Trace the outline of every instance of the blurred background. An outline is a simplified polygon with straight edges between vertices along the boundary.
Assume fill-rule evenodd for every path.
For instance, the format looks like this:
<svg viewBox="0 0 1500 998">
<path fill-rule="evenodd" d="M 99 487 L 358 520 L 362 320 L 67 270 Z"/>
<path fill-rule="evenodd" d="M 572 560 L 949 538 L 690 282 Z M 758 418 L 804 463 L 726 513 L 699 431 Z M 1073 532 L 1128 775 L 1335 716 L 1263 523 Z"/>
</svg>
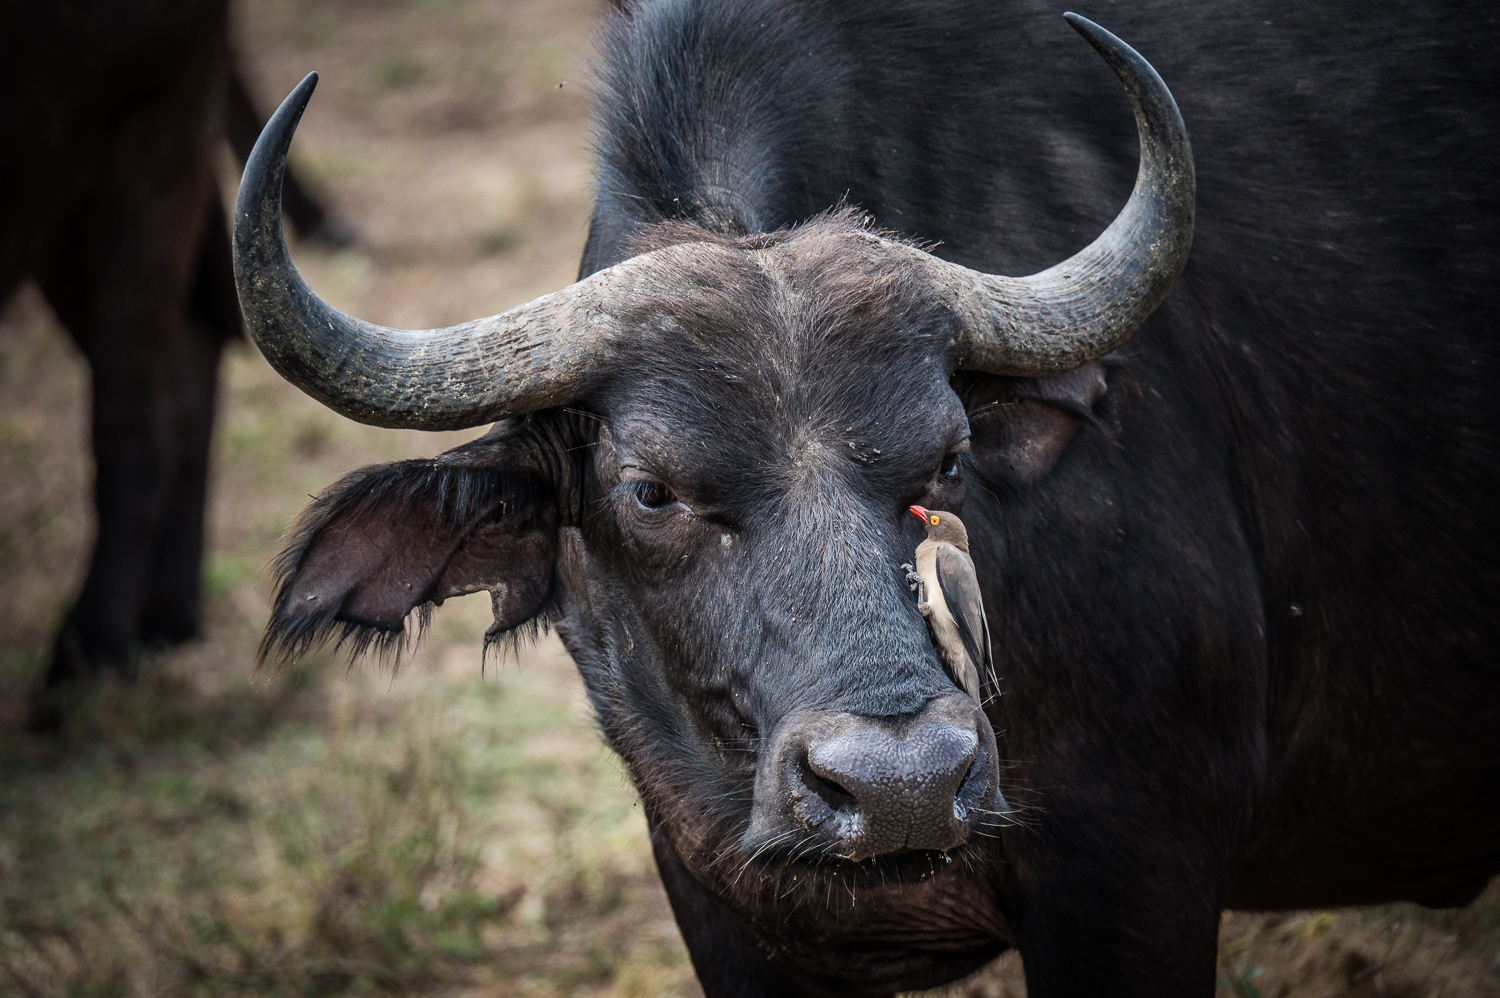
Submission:
<svg viewBox="0 0 1500 998">
<path fill-rule="evenodd" d="M 204 639 L 146 658 L 137 682 L 101 681 L 56 735 L 27 734 L 26 712 L 63 614 L 81 584 L 91 542 L 88 367 L 30 284 L 0 310 L 0 995 L 700 995 L 653 866 L 636 794 L 590 722 L 575 671 L 554 636 L 511 657 L 481 662 L 488 596 L 448 601 L 425 642 L 395 672 L 322 654 L 281 677 L 253 670 L 253 653 L 269 609 L 268 562 L 305 497 L 365 464 L 434 454 L 474 435 L 375 430 L 337 417 L 279 379 L 250 345 L 233 343 L 225 356 L 212 461 Z M 335 305 L 376 322 L 418 329 L 494 313 L 572 281 L 586 232 L 590 37 L 602 4 L 588 0 L 234 0 L 233 38 L 244 77 L 263 115 L 310 69 L 323 77 L 293 146 L 293 167 L 355 237 L 347 248 L 299 243 L 294 252 L 308 281 Z M 1500 996 L 1500 898 L 1495 888 L 1464 912 L 1431 912 L 1405 905 L 1355 911 L 1225 916 L 1221 955 L 1221 995 Z M 1024 995 L 1019 961 L 1011 955 L 950 993 L 993 998 Z M 224 193 L 230 199 L 239 169 L 224 149 Z"/>
</svg>

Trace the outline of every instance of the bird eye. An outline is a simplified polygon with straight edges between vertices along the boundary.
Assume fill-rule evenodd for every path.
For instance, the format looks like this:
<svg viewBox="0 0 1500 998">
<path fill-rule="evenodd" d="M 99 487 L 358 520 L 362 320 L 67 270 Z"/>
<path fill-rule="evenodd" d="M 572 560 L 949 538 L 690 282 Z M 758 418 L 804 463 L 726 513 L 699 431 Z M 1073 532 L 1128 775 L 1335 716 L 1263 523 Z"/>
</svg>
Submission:
<svg viewBox="0 0 1500 998">
<path fill-rule="evenodd" d="M 675 493 L 663 483 L 648 481 L 633 483 L 632 488 L 636 501 L 643 508 L 650 510 L 658 510 L 677 501 Z"/>
<path fill-rule="evenodd" d="M 958 474 L 958 466 L 959 456 L 957 452 L 948 454 L 945 458 L 940 468 L 940 475 L 949 478 L 955 478 Z"/>
</svg>

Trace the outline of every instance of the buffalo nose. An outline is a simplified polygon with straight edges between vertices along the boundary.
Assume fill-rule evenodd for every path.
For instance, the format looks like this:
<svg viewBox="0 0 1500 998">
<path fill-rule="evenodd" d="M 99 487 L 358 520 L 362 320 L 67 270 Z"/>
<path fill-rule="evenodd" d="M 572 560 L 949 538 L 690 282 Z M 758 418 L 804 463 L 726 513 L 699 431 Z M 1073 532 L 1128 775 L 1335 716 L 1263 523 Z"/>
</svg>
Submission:
<svg viewBox="0 0 1500 998">
<path fill-rule="evenodd" d="M 768 757 L 762 759 L 746 846 L 755 849 L 779 839 L 800 854 L 811 849 L 855 860 L 905 850 L 949 850 L 967 841 L 976 820 L 1005 808 L 997 789 L 994 737 L 986 719 L 969 697 L 951 696 L 934 701 L 917 714 L 896 718 L 877 718 L 846 713 L 806 712 L 787 717 L 777 728 Z"/>
</svg>

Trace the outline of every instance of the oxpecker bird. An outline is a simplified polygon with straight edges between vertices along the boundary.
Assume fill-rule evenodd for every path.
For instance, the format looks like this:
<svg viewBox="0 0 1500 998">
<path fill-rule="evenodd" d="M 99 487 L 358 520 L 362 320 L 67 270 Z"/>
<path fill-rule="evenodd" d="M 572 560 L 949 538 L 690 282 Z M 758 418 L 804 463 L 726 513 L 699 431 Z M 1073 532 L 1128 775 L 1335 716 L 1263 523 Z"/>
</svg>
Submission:
<svg viewBox="0 0 1500 998">
<path fill-rule="evenodd" d="M 903 565 L 913 589 L 918 592 L 919 608 L 926 618 L 935 641 L 953 679 L 975 702 L 980 702 L 980 675 L 994 676 L 990 641 L 981 594 L 973 562 L 969 554 L 967 532 L 961 520 L 954 514 L 913 505 L 908 509 L 926 525 L 927 537 L 916 548 L 915 565 Z"/>
</svg>

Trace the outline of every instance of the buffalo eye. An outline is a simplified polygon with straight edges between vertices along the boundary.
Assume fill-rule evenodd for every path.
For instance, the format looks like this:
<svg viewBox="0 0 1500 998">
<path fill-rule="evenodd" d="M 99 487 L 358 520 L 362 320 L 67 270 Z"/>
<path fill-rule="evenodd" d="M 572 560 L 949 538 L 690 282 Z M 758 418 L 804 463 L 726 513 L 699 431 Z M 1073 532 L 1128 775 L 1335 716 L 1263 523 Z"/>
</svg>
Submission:
<svg viewBox="0 0 1500 998">
<path fill-rule="evenodd" d="M 651 481 L 632 482 L 631 490 L 637 503 L 644 509 L 656 511 L 677 502 L 677 495 L 663 483 Z"/>
<path fill-rule="evenodd" d="M 956 451 L 948 454 L 944 459 L 940 467 L 939 472 L 940 476 L 951 479 L 958 477 L 959 459 L 959 455 Z"/>
</svg>

